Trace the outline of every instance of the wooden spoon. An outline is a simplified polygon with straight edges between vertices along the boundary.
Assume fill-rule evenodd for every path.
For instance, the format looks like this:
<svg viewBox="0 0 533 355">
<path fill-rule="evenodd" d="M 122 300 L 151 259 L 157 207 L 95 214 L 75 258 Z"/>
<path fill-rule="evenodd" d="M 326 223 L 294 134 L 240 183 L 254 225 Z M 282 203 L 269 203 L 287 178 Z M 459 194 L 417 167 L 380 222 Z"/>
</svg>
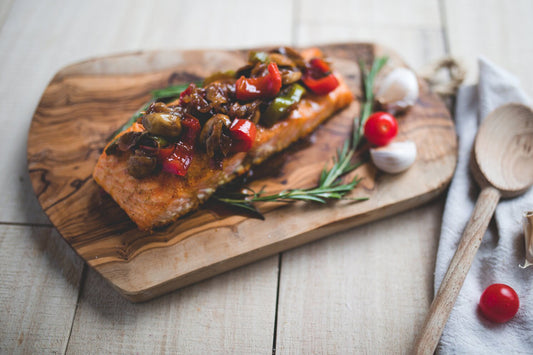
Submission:
<svg viewBox="0 0 533 355">
<path fill-rule="evenodd" d="M 519 104 L 507 104 L 496 109 L 487 116 L 480 127 L 475 140 L 471 165 L 473 175 L 480 186 L 481 191 L 470 219 L 465 229 L 455 254 L 444 277 L 436 296 L 432 303 L 421 332 L 415 344 L 415 350 L 417 354 L 433 354 L 454 304 L 500 198 L 514 197 L 523 193 L 533 184 L 533 111 L 526 106 Z"/>
</svg>

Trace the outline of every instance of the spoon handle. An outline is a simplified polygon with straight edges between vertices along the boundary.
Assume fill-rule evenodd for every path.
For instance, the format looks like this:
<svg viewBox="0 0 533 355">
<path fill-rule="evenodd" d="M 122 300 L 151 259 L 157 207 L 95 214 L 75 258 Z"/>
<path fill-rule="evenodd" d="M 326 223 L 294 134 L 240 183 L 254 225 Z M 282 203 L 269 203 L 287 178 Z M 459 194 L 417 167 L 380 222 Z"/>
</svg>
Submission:
<svg viewBox="0 0 533 355">
<path fill-rule="evenodd" d="M 484 234 L 495 210 L 501 195 L 497 189 L 490 187 L 484 187 L 479 196 L 469 221 L 464 231 L 459 244 L 437 293 L 432 303 L 421 332 L 419 335 L 415 344 L 415 354 L 433 354 L 437 345 L 443 330 L 477 251 L 480 245 Z"/>
</svg>

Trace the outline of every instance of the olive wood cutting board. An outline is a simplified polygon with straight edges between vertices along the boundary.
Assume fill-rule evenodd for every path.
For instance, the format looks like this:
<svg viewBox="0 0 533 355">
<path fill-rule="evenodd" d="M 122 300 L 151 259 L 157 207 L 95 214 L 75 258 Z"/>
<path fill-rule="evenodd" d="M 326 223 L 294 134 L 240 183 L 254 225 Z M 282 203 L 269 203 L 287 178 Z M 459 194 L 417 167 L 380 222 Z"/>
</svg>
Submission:
<svg viewBox="0 0 533 355">
<path fill-rule="evenodd" d="M 176 50 L 132 53 L 93 59 L 66 67 L 57 73 L 44 92 L 33 118 L 28 137 L 28 167 L 33 187 L 43 209 L 63 237 L 80 256 L 128 299 L 135 302 L 142 301 L 327 235 L 417 206 L 436 196 L 446 188 L 454 172 L 457 155 L 456 137 L 452 120 L 443 102 L 419 79 L 420 96 L 415 106 L 398 118 L 400 128 L 397 140 L 414 140 L 417 146 L 418 154 L 414 165 L 404 173 L 394 175 L 378 172 L 369 161 L 367 149 L 363 148 L 358 155 L 365 163 L 355 171 L 362 180 L 349 197 L 369 197 L 366 201 L 341 200 L 323 205 L 312 203 L 270 203 L 257 206 L 265 216 L 263 220 L 211 203 L 164 228 L 150 233 L 139 231 L 113 200 L 99 188 L 92 178 L 93 167 L 113 132 L 150 99 L 150 90 L 198 80 L 216 71 L 237 68 L 245 62 L 248 50 Z M 285 189 L 310 187 L 316 184 L 320 173 L 351 133 L 351 128 L 360 108 L 361 78 L 357 63 L 360 59 L 370 64 L 375 56 L 388 55 L 390 59 L 377 81 L 376 86 L 385 73 L 406 63 L 393 51 L 371 43 L 345 43 L 320 46 L 337 71 L 342 73 L 357 99 L 347 108 L 333 116 L 309 137 L 300 141 L 254 170 L 253 178 L 247 183 L 256 191 L 264 187 L 267 191 L 278 192 Z"/>
</svg>

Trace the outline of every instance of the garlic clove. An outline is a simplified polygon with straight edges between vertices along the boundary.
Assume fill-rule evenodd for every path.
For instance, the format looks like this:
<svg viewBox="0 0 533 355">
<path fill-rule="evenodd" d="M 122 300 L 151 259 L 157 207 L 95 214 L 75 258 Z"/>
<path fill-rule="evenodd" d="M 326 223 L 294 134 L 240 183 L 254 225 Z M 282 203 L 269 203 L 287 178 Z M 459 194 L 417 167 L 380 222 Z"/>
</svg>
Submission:
<svg viewBox="0 0 533 355">
<path fill-rule="evenodd" d="M 394 112 L 404 110 L 413 105 L 414 105 L 419 95 L 419 90 L 418 81 L 415 73 L 410 69 L 399 67 L 390 72 L 383 80 L 380 85 L 375 96 L 377 101 L 387 110 Z"/>
<path fill-rule="evenodd" d="M 412 141 L 405 141 L 401 142 L 394 142 L 382 147 L 376 148 L 371 148 L 370 151 L 371 158 L 375 166 L 382 171 L 389 173 L 399 173 L 408 169 L 415 161 L 417 153 L 416 144 Z"/>
<path fill-rule="evenodd" d="M 525 242 L 526 255 L 525 258 L 524 265 L 520 265 L 521 268 L 525 268 L 533 265 L 533 211 L 529 211 L 524 214 L 523 223 Z"/>
</svg>

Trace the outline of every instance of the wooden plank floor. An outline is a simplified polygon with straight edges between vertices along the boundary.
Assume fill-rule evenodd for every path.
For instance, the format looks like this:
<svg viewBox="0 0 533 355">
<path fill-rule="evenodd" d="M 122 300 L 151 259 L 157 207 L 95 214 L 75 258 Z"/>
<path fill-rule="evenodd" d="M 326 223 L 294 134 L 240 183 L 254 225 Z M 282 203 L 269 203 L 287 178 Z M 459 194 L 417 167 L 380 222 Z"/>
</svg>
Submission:
<svg viewBox="0 0 533 355">
<path fill-rule="evenodd" d="M 476 56 L 483 55 L 520 77 L 527 92 L 533 96 L 533 73 L 529 69 L 533 56 L 532 0 L 422 0 L 284 1 L 254 2 L 246 0 L 216 1 L 173 0 L 137 1 L 4 0 L 0 2 L 0 106 L 5 111 L 0 117 L 0 148 L 2 155 L 0 162 L 0 271 L 0 353 L 58 353 L 81 354 L 121 353 L 247 354 L 350 353 L 409 353 L 432 298 L 433 269 L 445 196 L 417 209 L 347 231 L 255 263 L 142 304 L 130 304 L 75 255 L 49 223 L 33 194 L 26 167 L 26 134 L 41 93 L 56 71 L 68 64 L 93 57 L 138 50 L 166 48 L 239 48 L 274 44 L 303 45 L 348 41 L 374 41 L 397 50 L 416 71 L 447 54 L 463 60 L 468 71 L 467 82 L 476 82 Z"/>
</svg>

